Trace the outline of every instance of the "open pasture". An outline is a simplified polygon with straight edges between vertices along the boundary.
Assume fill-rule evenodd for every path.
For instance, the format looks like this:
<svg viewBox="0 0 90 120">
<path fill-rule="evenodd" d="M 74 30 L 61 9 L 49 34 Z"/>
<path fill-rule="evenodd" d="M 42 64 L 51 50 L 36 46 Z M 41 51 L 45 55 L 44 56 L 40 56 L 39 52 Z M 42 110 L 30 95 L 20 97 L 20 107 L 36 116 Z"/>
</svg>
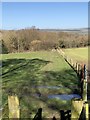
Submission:
<svg viewBox="0 0 90 120">
<path fill-rule="evenodd" d="M 73 60 L 82 64 L 85 64 L 85 62 L 88 66 L 88 61 L 89 57 L 88 56 L 89 48 L 88 47 L 85 47 L 81 48 L 73 48 L 69 49 L 71 48 L 67 49 L 64 49 L 64 51 L 66 54 L 68 56 L 73 59 Z"/>
<path fill-rule="evenodd" d="M 21 116 L 21 118 L 30 117 L 34 117 L 37 111 L 37 109 L 42 108 L 43 110 L 43 117 L 52 117 L 52 114 L 58 117 L 60 115 L 59 111 L 61 110 L 59 109 L 70 109 L 71 107 L 71 103 L 70 99 L 63 99 L 65 98 L 59 99 L 58 97 L 54 98 L 51 96 L 56 95 L 56 96 L 61 95 L 66 95 L 75 93 L 78 88 L 78 79 L 76 74 L 73 70 L 64 60 L 55 50 L 55 52 L 49 51 L 37 51 L 39 52 L 22 53 L 6 54 L 2 55 L 2 81 L 3 105 L 7 102 L 7 98 L 8 94 L 17 94 L 20 100 Z M 6 118 L 8 115 L 8 111 L 7 108 L 4 112 Z"/>
<path fill-rule="evenodd" d="M 68 57 L 68 58 L 72 58 L 73 62 L 76 63 L 76 62 L 82 65 L 82 64 L 86 64 L 87 68 L 88 78 L 87 76 L 88 82 L 88 93 L 90 96 L 89 92 L 90 94 L 90 61 L 89 63 L 90 59 L 89 55 L 90 49 L 89 45 L 88 47 L 76 48 L 70 48 L 72 49 L 68 48 L 70 49 L 65 49 L 63 50 Z"/>
</svg>

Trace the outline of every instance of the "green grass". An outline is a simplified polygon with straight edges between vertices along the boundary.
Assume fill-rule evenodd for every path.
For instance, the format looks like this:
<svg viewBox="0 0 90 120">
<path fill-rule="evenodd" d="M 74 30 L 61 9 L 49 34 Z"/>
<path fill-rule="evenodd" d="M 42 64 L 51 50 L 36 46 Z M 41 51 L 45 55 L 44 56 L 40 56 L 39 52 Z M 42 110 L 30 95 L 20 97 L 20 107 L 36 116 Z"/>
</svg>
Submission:
<svg viewBox="0 0 90 120">
<path fill-rule="evenodd" d="M 86 64 L 87 66 L 87 68 L 90 72 L 89 58 L 90 60 L 89 55 L 90 47 L 83 47 L 81 48 L 76 48 L 68 49 L 64 49 L 65 54 L 66 53 L 68 57 L 72 58 L 74 62 L 77 62 L 82 64 Z M 90 97 L 90 82 L 88 84 L 88 94 Z M 89 75 L 88 81 L 90 81 L 90 76 Z M 90 99 L 89 102 L 90 104 Z"/>
<path fill-rule="evenodd" d="M 64 50 L 66 54 L 74 60 L 81 63 L 85 63 L 88 64 L 88 52 L 89 48 L 88 47 L 84 47 L 82 48 L 78 48 L 66 49 Z"/>
<path fill-rule="evenodd" d="M 43 116 L 46 117 L 51 117 L 53 116 L 51 115 L 56 113 L 57 117 L 59 116 L 59 110 L 62 109 L 70 109 L 71 102 L 70 101 L 54 99 L 48 99 L 48 95 L 53 94 L 68 94 L 73 93 L 78 86 L 78 79 L 76 74 L 64 60 L 57 52 L 43 51 L 38 51 L 40 52 L 21 53 L 15 54 L 17 53 L 11 54 L 7 54 L 2 55 L 2 64 L 3 62 L 2 71 L 2 83 L 3 101 L 3 105 L 7 100 L 8 93 L 9 94 L 17 94 L 20 100 L 21 114 L 21 118 L 29 117 L 33 117 L 37 111 L 38 108 L 42 108 L 43 110 Z M 51 89 L 50 86 L 54 86 L 61 87 L 58 89 Z M 43 88 L 39 86 L 49 86 L 49 88 L 47 87 Z M 6 109 L 6 115 L 4 116 L 8 116 L 8 112 Z M 39 95 L 41 96 L 36 96 Z"/>
</svg>

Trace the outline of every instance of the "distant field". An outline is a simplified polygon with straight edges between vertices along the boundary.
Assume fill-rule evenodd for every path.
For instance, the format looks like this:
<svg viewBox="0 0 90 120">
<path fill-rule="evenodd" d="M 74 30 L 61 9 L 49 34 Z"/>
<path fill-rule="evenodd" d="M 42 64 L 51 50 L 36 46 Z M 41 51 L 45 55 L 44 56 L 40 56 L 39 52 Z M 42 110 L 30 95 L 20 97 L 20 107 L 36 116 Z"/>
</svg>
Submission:
<svg viewBox="0 0 90 120">
<path fill-rule="evenodd" d="M 14 93 L 18 95 L 20 99 L 21 113 L 21 118 L 29 117 L 33 117 L 37 111 L 38 108 L 42 108 L 43 110 L 43 117 L 52 117 L 52 114 L 58 116 L 59 116 L 60 113 L 59 112 L 60 109 L 70 109 L 71 107 L 71 101 L 69 100 L 51 99 L 48 98 L 49 95 L 53 95 L 68 94 L 74 93 L 75 89 L 77 89 L 78 85 L 78 79 L 76 74 L 71 68 L 57 52 L 45 51 L 40 51 L 42 52 L 37 52 L 23 53 L 2 55 L 2 64 L 3 62 L 2 71 L 2 82 L 3 100 L 3 104 L 7 101 L 7 97 L 9 93 Z M 7 116 L 8 110 L 4 111 L 6 113 L 5 116 Z"/>
<path fill-rule="evenodd" d="M 68 49 L 64 49 L 64 51 L 67 55 L 68 56 L 73 59 L 73 60 L 81 63 L 85 63 L 88 64 L 88 47 L 83 47 L 85 48 L 76 48 Z"/>
</svg>

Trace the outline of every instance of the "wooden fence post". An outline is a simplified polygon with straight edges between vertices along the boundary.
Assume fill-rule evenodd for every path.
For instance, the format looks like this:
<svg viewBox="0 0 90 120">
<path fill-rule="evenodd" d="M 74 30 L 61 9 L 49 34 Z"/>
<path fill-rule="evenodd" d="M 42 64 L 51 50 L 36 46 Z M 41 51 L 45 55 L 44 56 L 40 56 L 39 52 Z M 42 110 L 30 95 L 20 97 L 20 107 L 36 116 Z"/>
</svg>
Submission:
<svg viewBox="0 0 90 120">
<path fill-rule="evenodd" d="M 72 102 L 71 115 L 71 120 L 75 120 L 73 119 L 78 120 L 79 119 L 82 111 L 83 105 L 83 100 L 73 99 L 72 98 Z"/>
<path fill-rule="evenodd" d="M 77 70 L 77 61 L 75 64 L 75 70 Z"/>
<path fill-rule="evenodd" d="M 87 102 L 87 74 L 86 65 L 84 65 L 84 74 L 83 87 L 83 101 Z"/>
<path fill-rule="evenodd" d="M 86 120 L 89 120 L 89 105 L 86 101 L 84 104 L 85 114 L 85 116 Z"/>
<path fill-rule="evenodd" d="M 84 73 L 83 84 L 83 91 L 82 95 L 83 93 L 82 98 L 84 102 L 84 104 L 85 116 L 86 120 L 89 120 L 89 104 L 87 102 L 87 72 L 86 65 L 84 65 L 84 71 L 83 75 Z"/>
<path fill-rule="evenodd" d="M 75 64 L 75 70 L 77 70 L 77 61 Z"/>
<path fill-rule="evenodd" d="M 78 62 L 76 65 L 76 71 L 78 74 Z"/>
<path fill-rule="evenodd" d="M 80 75 L 80 64 L 78 64 L 78 75 Z"/>
<path fill-rule="evenodd" d="M 73 67 L 75 71 L 76 63 L 73 63 Z"/>
<path fill-rule="evenodd" d="M 79 63 L 78 65 L 78 72 L 77 72 L 79 76 Z"/>
<path fill-rule="evenodd" d="M 19 105 L 19 101 L 18 97 L 14 95 L 15 96 L 8 96 L 8 100 L 9 114 L 9 118 L 16 118 L 16 119 L 20 118 L 20 112 Z"/>
</svg>

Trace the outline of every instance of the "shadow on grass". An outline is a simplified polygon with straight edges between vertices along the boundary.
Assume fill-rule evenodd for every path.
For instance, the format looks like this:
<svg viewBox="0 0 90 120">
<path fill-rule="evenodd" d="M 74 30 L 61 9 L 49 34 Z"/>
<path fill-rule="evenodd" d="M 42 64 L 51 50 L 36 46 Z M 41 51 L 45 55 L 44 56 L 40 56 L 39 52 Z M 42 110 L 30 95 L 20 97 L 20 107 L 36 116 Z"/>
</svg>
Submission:
<svg viewBox="0 0 90 120">
<path fill-rule="evenodd" d="M 42 71 L 42 68 L 51 62 L 52 61 L 47 61 L 40 59 L 36 58 L 38 59 L 10 59 L 3 61 L 2 70 L 2 83 L 3 95 L 6 100 L 8 94 L 13 94 L 13 93 L 18 95 L 22 104 L 21 107 L 25 109 L 23 111 L 22 109 L 22 114 L 25 116 L 31 115 L 26 111 L 31 110 L 33 114 L 36 110 L 44 105 L 45 103 L 46 108 L 48 108 L 51 110 L 57 110 L 59 111 L 61 106 L 61 109 L 65 107 L 66 104 L 71 105 L 67 103 L 69 102 L 62 101 L 52 100 L 48 100 L 47 96 L 50 94 L 62 94 L 67 93 L 65 94 L 74 93 L 77 89 L 78 91 L 78 85 L 77 87 L 78 81 L 78 79 L 76 73 L 71 69 L 67 69 L 60 71 L 47 71 L 49 70 Z M 43 86 L 56 86 L 60 88 L 58 89 L 48 88 L 44 88 Z M 41 85 L 42 87 L 40 87 Z M 38 97 L 37 95 L 38 93 Z M 42 103 L 43 105 L 41 105 Z M 63 105 L 64 103 L 64 107 Z"/>
<path fill-rule="evenodd" d="M 61 71 L 56 71 L 58 72 L 52 71 L 41 71 L 42 68 L 49 63 L 50 63 L 50 61 L 46 61 L 39 59 L 11 59 L 13 60 L 9 60 L 3 61 L 2 70 L 2 72 L 3 84 L 7 84 L 9 88 L 11 85 L 13 88 L 14 89 L 15 89 L 15 85 L 19 86 L 19 87 L 24 89 L 24 88 L 26 89 L 32 87 L 37 90 L 38 88 L 37 89 L 38 84 L 40 86 L 60 86 L 66 88 L 71 89 L 71 91 L 73 91 L 73 87 L 76 86 L 76 85 L 78 82 L 76 75 L 72 69 L 68 69 Z M 10 86 L 9 85 L 10 83 Z"/>
<path fill-rule="evenodd" d="M 21 69 L 25 66 L 27 66 L 30 62 L 31 66 L 30 64 L 31 70 L 34 66 L 34 69 L 39 69 L 40 66 L 44 64 L 46 64 L 50 61 L 45 61 L 38 59 L 30 59 L 32 60 L 26 59 L 11 59 L 9 60 L 10 59 L 3 61 L 2 64 L 2 69 L 3 67 L 2 71 L 2 75 L 4 75 L 8 73 L 13 72 L 13 71 L 18 69 L 21 68 Z M 6 69 L 6 73 L 5 71 Z M 36 64 L 38 65 L 35 65 Z"/>
</svg>

